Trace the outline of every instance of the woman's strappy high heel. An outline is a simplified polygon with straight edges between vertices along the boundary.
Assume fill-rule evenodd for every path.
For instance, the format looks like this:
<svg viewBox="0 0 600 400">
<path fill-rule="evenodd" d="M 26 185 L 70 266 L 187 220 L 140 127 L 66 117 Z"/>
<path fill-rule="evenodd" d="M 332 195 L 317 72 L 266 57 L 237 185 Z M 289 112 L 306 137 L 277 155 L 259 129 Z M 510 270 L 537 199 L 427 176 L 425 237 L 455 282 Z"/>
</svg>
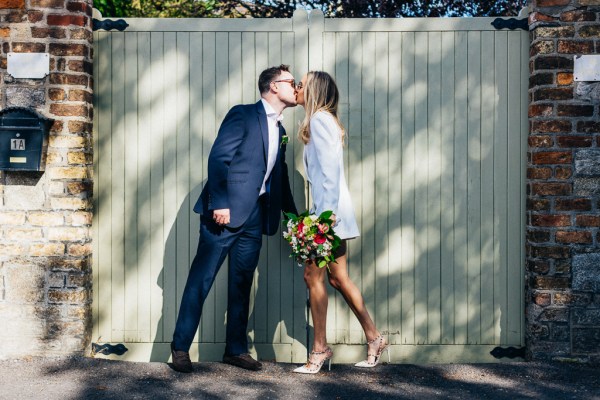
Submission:
<svg viewBox="0 0 600 400">
<path fill-rule="evenodd" d="M 368 348 L 367 360 L 365 360 L 355 364 L 356 367 L 368 368 L 372 368 L 376 366 L 380 359 L 383 352 L 386 351 L 388 356 L 388 362 L 392 361 L 391 360 L 389 352 L 389 346 L 384 339 L 383 335 L 379 335 L 379 336 L 372 340 L 367 342 Z M 377 353 L 373 354 L 369 353 L 369 345 L 373 344 L 378 343 Z M 371 363 L 369 360 L 372 356 L 373 360 Z"/>
<path fill-rule="evenodd" d="M 319 372 L 326 361 L 328 361 L 328 369 L 331 370 L 331 360 L 333 356 L 333 353 L 330 347 L 326 347 L 324 351 L 319 352 L 311 351 L 309 359 L 306 364 L 300 367 L 295 369 L 293 372 L 305 374 L 315 374 Z M 321 362 L 316 363 L 311 361 L 312 355 L 318 356 L 324 354 L 327 356 L 320 361 Z"/>
</svg>

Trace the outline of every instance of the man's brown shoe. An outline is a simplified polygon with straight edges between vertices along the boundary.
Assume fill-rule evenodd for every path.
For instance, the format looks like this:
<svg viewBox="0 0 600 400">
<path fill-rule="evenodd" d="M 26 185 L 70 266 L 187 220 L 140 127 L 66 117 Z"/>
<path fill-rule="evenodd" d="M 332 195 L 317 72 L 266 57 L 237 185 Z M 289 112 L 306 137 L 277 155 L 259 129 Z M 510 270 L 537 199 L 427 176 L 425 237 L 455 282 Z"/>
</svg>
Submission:
<svg viewBox="0 0 600 400">
<path fill-rule="evenodd" d="M 172 363 L 173 369 L 179 372 L 188 373 L 193 372 L 193 369 L 190 357 L 188 352 L 176 350 L 171 342 L 171 347 Z"/>
<path fill-rule="evenodd" d="M 262 369 L 262 364 L 259 362 L 253 359 L 250 355 L 246 353 L 247 354 L 242 354 L 234 356 L 230 356 L 226 355 L 223 356 L 223 362 L 227 364 L 233 365 L 241 368 L 250 370 L 257 371 Z"/>
</svg>

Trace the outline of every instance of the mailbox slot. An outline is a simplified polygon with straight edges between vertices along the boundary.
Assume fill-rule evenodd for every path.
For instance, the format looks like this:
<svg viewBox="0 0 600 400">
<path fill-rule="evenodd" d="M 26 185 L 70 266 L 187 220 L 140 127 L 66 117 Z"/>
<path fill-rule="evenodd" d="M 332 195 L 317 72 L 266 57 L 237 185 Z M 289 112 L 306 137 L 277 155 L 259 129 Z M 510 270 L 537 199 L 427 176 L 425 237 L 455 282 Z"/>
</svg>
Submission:
<svg viewBox="0 0 600 400">
<path fill-rule="evenodd" d="M 0 111 L 0 170 L 44 171 L 45 167 L 45 156 L 47 148 L 48 137 L 49 131 L 52 121 L 32 110 L 19 107 L 14 107 Z"/>
</svg>

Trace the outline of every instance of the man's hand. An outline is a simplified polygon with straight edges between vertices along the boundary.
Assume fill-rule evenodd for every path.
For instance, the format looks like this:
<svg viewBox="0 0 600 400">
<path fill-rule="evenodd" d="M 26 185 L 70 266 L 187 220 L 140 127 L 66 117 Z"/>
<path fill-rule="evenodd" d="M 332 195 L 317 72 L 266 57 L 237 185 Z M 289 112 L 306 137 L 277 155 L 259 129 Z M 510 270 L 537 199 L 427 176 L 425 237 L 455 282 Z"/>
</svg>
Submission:
<svg viewBox="0 0 600 400">
<path fill-rule="evenodd" d="M 230 210 L 228 209 L 215 209 L 217 210 L 213 210 L 213 218 L 215 222 L 219 225 L 225 225 L 230 223 Z"/>
</svg>

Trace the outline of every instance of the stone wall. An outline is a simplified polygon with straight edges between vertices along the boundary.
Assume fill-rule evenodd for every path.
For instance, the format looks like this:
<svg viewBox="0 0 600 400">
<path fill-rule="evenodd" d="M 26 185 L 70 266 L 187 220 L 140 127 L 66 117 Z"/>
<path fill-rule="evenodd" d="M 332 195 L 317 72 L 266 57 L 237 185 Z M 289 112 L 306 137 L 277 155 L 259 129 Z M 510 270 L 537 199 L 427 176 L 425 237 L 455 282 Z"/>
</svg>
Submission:
<svg viewBox="0 0 600 400">
<path fill-rule="evenodd" d="M 526 341 L 529 357 L 535 359 L 571 359 L 600 362 L 600 174 L 600 82 L 574 82 L 574 56 L 600 53 L 600 0 L 533 0 L 530 21 L 531 46 L 530 51 L 530 128 L 528 162 L 527 274 Z"/>
<path fill-rule="evenodd" d="M 54 121 L 50 134 L 45 172 L 0 172 L 0 322 L 0 359 L 32 355 L 67 354 L 82 352 L 89 343 L 91 327 L 91 283 L 92 155 L 91 135 L 92 103 L 92 59 L 91 0 L 70 1 L 62 0 L 0 0 L 0 108 L 15 106 L 29 107 Z M 42 79 L 15 79 L 7 74 L 7 56 L 9 52 L 50 53 L 50 74 Z"/>
</svg>

